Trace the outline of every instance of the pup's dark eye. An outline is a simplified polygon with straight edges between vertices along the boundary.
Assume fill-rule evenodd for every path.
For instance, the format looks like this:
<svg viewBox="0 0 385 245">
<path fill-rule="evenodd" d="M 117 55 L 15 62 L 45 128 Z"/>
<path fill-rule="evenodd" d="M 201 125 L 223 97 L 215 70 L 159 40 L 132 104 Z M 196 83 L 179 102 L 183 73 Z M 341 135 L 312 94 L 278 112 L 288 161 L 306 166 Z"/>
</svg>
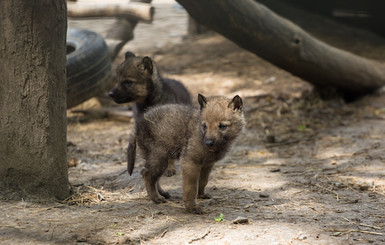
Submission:
<svg viewBox="0 0 385 245">
<path fill-rule="evenodd" d="M 220 123 L 219 125 L 219 129 L 222 130 L 226 130 L 228 126 L 224 124 Z"/>
<path fill-rule="evenodd" d="M 205 123 L 202 123 L 202 129 L 205 130 L 207 129 L 207 127 Z"/>
</svg>

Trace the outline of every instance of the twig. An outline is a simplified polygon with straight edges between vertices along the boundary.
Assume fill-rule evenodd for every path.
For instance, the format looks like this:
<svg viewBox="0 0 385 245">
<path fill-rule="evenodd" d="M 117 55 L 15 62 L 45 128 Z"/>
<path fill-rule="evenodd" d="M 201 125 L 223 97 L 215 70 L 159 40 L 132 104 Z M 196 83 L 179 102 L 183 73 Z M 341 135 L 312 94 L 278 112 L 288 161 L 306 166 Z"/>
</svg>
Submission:
<svg viewBox="0 0 385 245">
<path fill-rule="evenodd" d="M 205 234 L 200 237 L 195 238 L 189 241 L 189 245 L 190 244 L 196 241 L 203 240 L 210 232 L 210 230 L 207 230 Z"/>
<path fill-rule="evenodd" d="M 159 235 L 157 236 L 160 238 L 164 237 L 167 232 L 168 232 L 168 228 L 167 228 Z"/>
<path fill-rule="evenodd" d="M 365 224 L 363 223 L 356 224 L 358 223 L 352 221 L 347 218 L 342 216 L 341 218 L 342 218 L 350 223 L 352 223 L 356 225 L 362 226 L 375 229 L 376 230 L 381 230 L 382 228 L 377 226 Z"/>
<path fill-rule="evenodd" d="M 376 235 L 385 235 L 384 233 L 377 232 L 373 232 L 364 230 L 334 230 L 342 233 L 338 235 L 340 235 L 354 232 L 361 233 Z"/>
<path fill-rule="evenodd" d="M 382 235 L 380 236 L 385 235 L 384 233 L 374 232 L 362 230 L 353 230 L 349 232 L 356 232 L 368 234 L 377 235 Z"/>
<path fill-rule="evenodd" d="M 36 213 L 50 210 L 56 208 L 64 207 L 67 205 L 63 204 L 59 204 L 57 205 L 45 208 L 37 209 L 39 210 L 35 210 L 31 213 Z"/>
<path fill-rule="evenodd" d="M 0 227 L 5 227 L 19 229 L 26 229 L 26 228 L 21 226 L 15 225 L 4 225 L 0 224 Z"/>
<path fill-rule="evenodd" d="M 355 222 L 350 221 L 348 218 L 341 216 L 341 218 L 349 222 L 350 223 L 354 223 L 355 225 Z"/>
<path fill-rule="evenodd" d="M 130 189 L 125 192 L 130 192 L 134 190 L 136 186 L 136 184 L 134 184 Z"/>
<path fill-rule="evenodd" d="M 318 187 L 319 187 L 319 188 L 327 191 L 332 193 L 336 195 L 336 198 L 338 202 L 339 200 L 339 194 L 336 192 L 332 190 L 326 188 L 317 184 L 314 185 Z"/>
<path fill-rule="evenodd" d="M 126 169 L 120 173 L 119 176 L 123 175 L 123 174 L 127 173 L 127 169 Z"/>
<path fill-rule="evenodd" d="M 358 225 L 362 226 L 372 228 L 376 230 L 381 230 L 382 228 L 377 226 L 369 225 L 361 223 Z"/>
</svg>

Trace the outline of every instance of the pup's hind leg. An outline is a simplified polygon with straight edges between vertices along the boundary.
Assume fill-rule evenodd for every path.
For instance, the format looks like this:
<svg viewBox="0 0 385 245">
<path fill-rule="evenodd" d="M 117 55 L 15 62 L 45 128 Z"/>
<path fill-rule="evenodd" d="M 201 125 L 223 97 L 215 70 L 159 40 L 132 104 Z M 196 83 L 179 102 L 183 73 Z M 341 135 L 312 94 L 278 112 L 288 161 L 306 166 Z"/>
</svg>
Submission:
<svg viewBox="0 0 385 245">
<path fill-rule="evenodd" d="M 168 177 L 170 177 L 176 174 L 176 169 L 175 164 L 173 159 L 169 159 L 168 161 L 168 165 L 166 170 L 165 171 L 164 175 Z"/>
<path fill-rule="evenodd" d="M 141 173 L 144 180 L 146 190 L 149 197 L 153 202 L 157 204 L 166 202 L 166 199 L 162 196 L 159 193 L 157 189 L 157 181 L 158 183 L 160 177 L 158 174 L 154 173 L 149 169 L 145 167 L 146 168 L 142 169 Z"/>
<path fill-rule="evenodd" d="M 158 204 L 166 202 L 165 197 L 160 195 L 161 194 L 165 194 L 166 192 L 161 189 L 159 183 L 158 184 L 159 179 L 162 175 L 167 166 L 167 159 L 162 158 L 160 159 L 151 157 L 148 159 L 146 159 L 145 167 L 144 168 L 141 172 L 143 178 L 145 183 L 145 187 L 147 191 L 147 193 L 149 197 L 153 202 Z"/>
</svg>

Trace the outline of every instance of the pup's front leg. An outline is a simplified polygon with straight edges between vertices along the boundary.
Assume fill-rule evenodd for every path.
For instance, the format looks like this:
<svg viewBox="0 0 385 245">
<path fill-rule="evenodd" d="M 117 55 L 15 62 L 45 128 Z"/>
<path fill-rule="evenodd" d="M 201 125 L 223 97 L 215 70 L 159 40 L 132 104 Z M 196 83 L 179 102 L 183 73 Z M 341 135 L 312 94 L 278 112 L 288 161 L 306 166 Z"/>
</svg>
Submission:
<svg viewBox="0 0 385 245">
<path fill-rule="evenodd" d="M 203 214 L 203 210 L 202 209 L 197 203 L 198 184 L 200 172 L 202 167 L 198 165 L 191 161 L 181 161 L 181 166 L 183 178 L 183 200 L 186 208 L 188 212 L 198 214 Z"/>
<path fill-rule="evenodd" d="M 208 182 L 209 176 L 214 164 L 210 164 L 208 165 L 202 166 L 199 179 L 198 192 L 198 198 L 203 199 L 211 199 L 211 195 L 206 193 L 205 192 L 205 188 Z"/>
</svg>

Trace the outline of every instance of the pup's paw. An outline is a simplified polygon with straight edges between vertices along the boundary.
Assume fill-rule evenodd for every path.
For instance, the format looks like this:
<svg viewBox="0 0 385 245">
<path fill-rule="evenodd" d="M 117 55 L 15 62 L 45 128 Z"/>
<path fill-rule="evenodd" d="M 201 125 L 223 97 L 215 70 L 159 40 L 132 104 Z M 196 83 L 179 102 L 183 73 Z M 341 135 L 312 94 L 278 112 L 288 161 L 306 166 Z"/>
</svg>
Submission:
<svg viewBox="0 0 385 245">
<path fill-rule="evenodd" d="M 169 199 L 171 196 L 168 192 L 164 191 L 160 192 L 159 190 L 159 194 L 165 198 L 165 199 Z"/>
<path fill-rule="evenodd" d="M 170 167 L 166 169 L 164 173 L 164 176 L 170 177 L 176 174 L 176 169 L 174 168 L 170 168 Z"/>
<path fill-rule="evenodd" d="M 213 197 L 209 194 L 199 194 L 198 197 L 200 199 L 210 199 Z"/>
<path fill-rule="evenodd" d="M 152 197 L 152 201 L 157 204 L 163 203 L 167 202 L 166 201 L 165 197 L 161 196 L 153 198 Z"/>
<path fill-rule="evenodd" d="M 186 206 L 186 208 L 189 213 L 196 214 L 202 214 L 204 213 L 202 208 L 198 205 L 195 206 L 190 208 L 187 208 Z"/>
</svg>

